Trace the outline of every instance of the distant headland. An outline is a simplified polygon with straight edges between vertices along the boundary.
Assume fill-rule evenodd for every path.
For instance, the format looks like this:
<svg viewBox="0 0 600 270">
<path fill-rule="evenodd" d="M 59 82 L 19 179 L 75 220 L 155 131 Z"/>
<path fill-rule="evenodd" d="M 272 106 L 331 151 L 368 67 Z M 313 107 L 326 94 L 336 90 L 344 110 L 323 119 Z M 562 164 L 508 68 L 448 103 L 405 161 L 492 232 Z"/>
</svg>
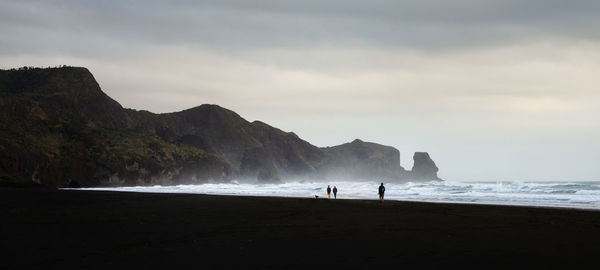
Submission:
<svg viewBox="0 0 600 270">
<path fill-rule="evenodd" d="M 36 184 L 53 187 L 70 187 L 195 184 L 211 182 L 226 182 L 232 179 L 251 179 L 263 182 L 272 182 L 299 179 L 366 179 L 386 181 L 410 181 L 437 180 L 437 167 L 427 152 L 415 152 L 413 170 L 406 170 L 400 166 L 400 152 L 392 147 L 358 140 L 336 146 L 320 148 L 309 143 L 291 132 L 286 132 L 259 121 L 249 122 L 233 111 L 214 105 L 203 105 L 178 112 L 160 114 L 123 108 L 120 104 L 105 94 L 87 68 L 62 66 L 54 68 L 23 68 L 0 71 L 0 182 L 18 184 Z"/>
</svg>

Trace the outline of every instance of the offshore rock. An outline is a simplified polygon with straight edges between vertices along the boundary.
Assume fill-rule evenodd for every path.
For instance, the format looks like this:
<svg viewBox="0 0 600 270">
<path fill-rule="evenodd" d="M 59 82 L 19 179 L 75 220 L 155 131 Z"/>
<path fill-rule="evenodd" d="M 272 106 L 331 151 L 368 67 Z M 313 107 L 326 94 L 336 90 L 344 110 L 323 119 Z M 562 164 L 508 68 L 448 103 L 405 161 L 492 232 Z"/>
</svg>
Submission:
<svg viewBox="0 0 600 270">
<path fill-rule="evenodd" d="M 437 175 L 438 168 L 433 160 L 432 160 L 427 152 L 415 152 L 413 157 L 414 163 L 412 170 L 412 177 L 416 180 L 440 180 Z"/>
</svg>

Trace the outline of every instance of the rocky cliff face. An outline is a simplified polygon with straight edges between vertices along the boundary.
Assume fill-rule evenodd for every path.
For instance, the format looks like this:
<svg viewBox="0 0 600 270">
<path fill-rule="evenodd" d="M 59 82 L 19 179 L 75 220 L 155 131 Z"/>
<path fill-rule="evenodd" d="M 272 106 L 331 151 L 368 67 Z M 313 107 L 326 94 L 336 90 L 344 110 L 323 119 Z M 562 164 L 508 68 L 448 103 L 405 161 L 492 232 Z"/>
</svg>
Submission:
<svg viewBox="0 0 600 270">
<path fill-rule="evenodd" d="M 187 182 L 223 181 L 230 177 L 230 165 L 219 157 L 196 148 L 175 144 L 153 137 L 129 131 L 127 127 L 132 124 L 129 115 L 117 102 L 105 95 L 87 69 L 67 67 L 47 69 L 0 70 L 0 181 L 17 182 L 34 182 L 49 186 L 63 187 L 70 186 L 173 184 Z"/>
<path fill-rule="evenodd" d="M 92 75 L 84 68 L 65 67 L 46 69 L 0 70 L 0 181 L 19 182 L 34 182 L 56 187 L 76 186 L 136 185 L 220 182 L 235 178 L 246 178 L 269 182 L 292 178 L 381 179 L 386 181 L 408 179 L 427 179 L 436 176 L 437 168 L 426 153 L 415 153 L 415 166 L 412 173 L 400 168 L 400 153 L 395 148 L 359 140 L 333 147 L 319 148 L 303 140 L 291 132 L 285 132 L 259 121 L 249 122 L 234 112 L 215 105 L 203 105 L 179 112 L 162 114 L 126 109 L 102 92 Z"/>
<path fill-rule="evenodd" d="M 405 178 L 407 172 L 400 165 L 400 152 L 395 148 L 374 143 L 366 142 L 357 139 L 349 143 L 343 144 L 338 146 L 322 148 L 326 156 L 326 158 L 321 170 L 322 175 L 327 178 L 340 179 L 372 179 L 390 181 Z"/>
<path fill-rule="evenodd" d="M 438 168 L 433 160 L 432 160 L 427 152 L 416 152 L 413 157 L 414 163 L 411 173 L 411 177 L 417 180 L 439 180 L 438 175 L 437 177 Z"/>
<path fill-rule="evenodd" d="M 179 112 L 164 114 L 152 114 L 147 112 L 128 110 L 129 116 L 133 119 L 131 129 L 142 134 L 159 137 L 167 141 L 180 143 L 188 146 L 195 147 L 222 157 L 231 165 L 234 177 L 255 179 L 259 178 L 264 181 L 274 181 L 278 179 L 312 175 L 316 173 L 325 156 L 320 149 L 301 139 L 293 133 L 284 132 L 259 121 L 249 122 L 244 119 L 234 112 L 215 105 L 202 105 L 191 109 Z"/>
</svg>

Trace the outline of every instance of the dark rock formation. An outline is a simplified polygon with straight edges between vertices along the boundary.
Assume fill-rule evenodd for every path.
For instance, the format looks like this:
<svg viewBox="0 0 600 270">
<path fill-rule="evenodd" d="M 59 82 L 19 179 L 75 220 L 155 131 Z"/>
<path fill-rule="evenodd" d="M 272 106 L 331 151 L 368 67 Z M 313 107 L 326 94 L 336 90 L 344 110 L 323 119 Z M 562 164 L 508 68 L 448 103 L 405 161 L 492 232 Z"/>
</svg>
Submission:
<svg viewBox="0 0 600 270">
<path fill-rule="evenodd" d="M 437 177 L 438 168 L 433 160 L 432 160 L 427 152 L 415 152 L 413 157 L 414 163 L 411 173 L 412 178 L 419 180 L 439 180 L 438 175 Z"/>
<path fill-rule="evenodd" d="M 358 140 L 334 147 L 319 148 L 303 140 L 291 132 L 285 132 L 259 121 L 249 122 L 234 112 L 215 105 L 204 105 L 178 112 L 162 114 L 126 109 L 103 93 L 91 74 L 84 68 L 65 67 L 45 69 L 0 70 L 0 182 L 20 183 L 32 182 L 55 187 L 113 185 L 136 185 L 194 183 L 203 183 L 209 181 L 227 181 L 231 178 L 247 178 L 270 182 L 294 178 L 381 179 L 387 181 L 413 178 L 420 179 L 436 178 L 437 168 L 427 155 L 415 154 L 414 173 L 407 172 L 400 165 L 400 153 L 395 148 Z"/>
<path fill-rule="evenodd" d="M 173 184 L 186 182 L 197 183 L 208 181 L 224 181 L 230 177 L 230 165 L 219 157 L 196 148 L 165 141 L 158 138 L 133 132 L 126 129 L 132 124 L 129 114 L 116 102 L 102 92 L 91 74 L 84 68 L 62 68 L 15 70 L 0 70 L 0 181 L 21 183 L 32 182 L 54 187 L 116 185 Z"/>
<path fill-rule="evenodd" d="M 348 179 L 375 179 L 388 181 L 405 178 L 407 172 L 400 165 L 400 152 L 396 149 L 392 147 L 369 142 L 364 142 L 358 139 L 348 143 L 337 146 L 322 148 L 327 157 L 321 169 L 321 174 L 327 178 Z"/>
<path fill-rule="evenodd" d="M 320 149 L 301 139 L 293 133 L 287 133 L 259 121 L 249 122 L 244 119 L 234 112 L 215 105 L 202 105 L 197 107 L 179 112 L 163 114 L 154 114 L 143 111 L 128 110 L 132 122 L 131 129 L 136 132 L 161 138 L 167 141 L 178 142 L 207 151 L 224 158 L 232 167 L 234 177 L 267 180 L 271 179 L 296 177 L 314 174 L 325 156 Z M 272 177 L 263 177 L 270 174 Z"/>
</svg>

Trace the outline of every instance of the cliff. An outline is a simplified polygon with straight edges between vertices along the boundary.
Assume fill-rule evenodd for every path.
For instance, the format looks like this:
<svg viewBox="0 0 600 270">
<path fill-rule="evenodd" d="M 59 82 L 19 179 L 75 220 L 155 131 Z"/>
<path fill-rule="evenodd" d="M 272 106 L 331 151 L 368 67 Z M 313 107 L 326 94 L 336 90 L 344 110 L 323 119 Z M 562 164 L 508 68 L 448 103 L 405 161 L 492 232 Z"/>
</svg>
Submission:
<svg viewBox="0 0 600 270">
<path fill-rule="evenodd" d="M 55 187 L 78 186 L 166 184 L 210 182 L 229 179 L 231 169 L 228 163 L 219 157 L 196 148 L 172 143 L 153 137 L 133 132 L 126 128 L 132 124 L 128 114 L 118 103 L 104 94 L 89 71 L 84 68 L 67 67 L 46 69 L 0 70 L 0 180 L 10 182 L 32 182 Z"/>
<path fill-rule="evenodd" d="M 234 112 L 215 105 L 203 105 L 179 112 L 159 114 L 127 109 L 103 93 L 91 73 L 86 68 L 62 67 L 64 68 L 0 70 L 0 182 L 32 182 L 55 187 L 77 186 L 140 185 L 221 182 L 234 178 L 249 178 L 267 182 L 296 178 L 334 178 L 398 180 L 417 179 L 436 179 L 437 168 L 429 156 L 416 159 L 412 173 L 400 167 L 400 152 L 395 148 L 358 140 L 333 147 L 319 148 L 303 140 L 291 132 L 285 132 L 260 121 L 249 122 Z"/>
<path fill-rule="evenodd" d="M 130 128 L 134 131 L 151 136 L 155 136 L 167 141 L 174 142 L 201 149 L 222 157 L 231 165 L 234 177 L 255 179 L 260 175 L 261 180 L 269 181 L 278 179 L 282 177 L 289 178 L 312 175 L 316 174 L 325 155 L 320 149 L 301 139 L 293 133 L 284 132 L 259 121 L 249 122 L 244 119 L 234 112 L 215 105 L 202 105 L 197 107 L 179 112 L 163 114 L 154 114 L 143 111 L 128 110 L 133 123 Z"/>
</svg>

